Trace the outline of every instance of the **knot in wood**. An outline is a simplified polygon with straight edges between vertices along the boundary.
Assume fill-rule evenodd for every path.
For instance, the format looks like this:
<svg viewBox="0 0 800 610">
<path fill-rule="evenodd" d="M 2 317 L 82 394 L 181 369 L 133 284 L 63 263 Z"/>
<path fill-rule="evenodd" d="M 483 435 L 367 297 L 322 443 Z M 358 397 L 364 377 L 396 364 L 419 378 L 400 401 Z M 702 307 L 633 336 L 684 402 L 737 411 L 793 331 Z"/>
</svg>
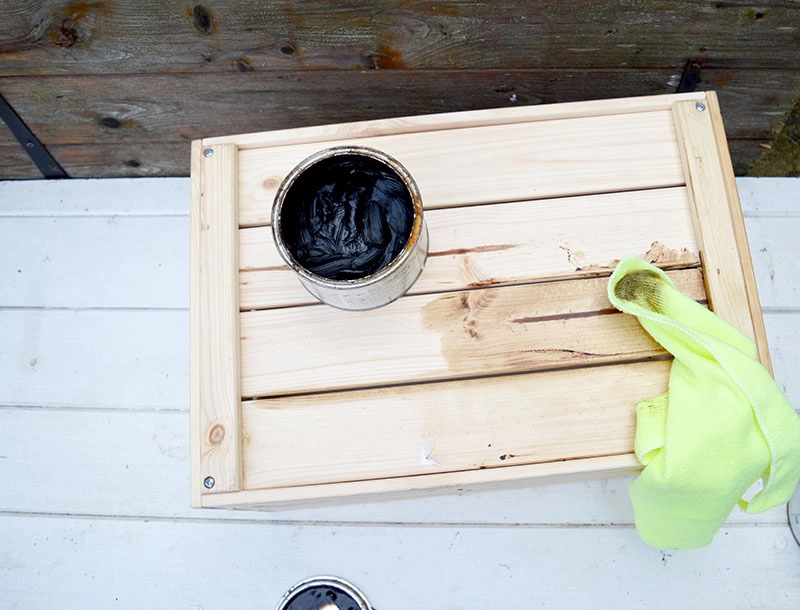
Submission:
<svg viewBox="0 0 800 610">
<path fill-rule="evenodd" d="M 222 443 L 225 437 L 225 427 L 221 424 L 216 424 L 210 429 L 208 437 L 209 441 L 213 444 L 218 445 Z"/>
</svg>

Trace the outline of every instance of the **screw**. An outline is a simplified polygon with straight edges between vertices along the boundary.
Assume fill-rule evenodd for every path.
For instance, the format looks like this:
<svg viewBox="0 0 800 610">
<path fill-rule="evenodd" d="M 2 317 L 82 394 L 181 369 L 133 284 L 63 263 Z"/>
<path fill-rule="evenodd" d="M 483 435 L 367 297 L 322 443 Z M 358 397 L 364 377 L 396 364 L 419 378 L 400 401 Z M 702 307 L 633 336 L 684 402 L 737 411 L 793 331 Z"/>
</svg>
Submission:
<svg viewBox="0 0 800 610">
<path fill-rule="evenodd" d="M 205 478 L 204 483 L 205 488 L 209 489 L 213 488 L 215 484 L 215 480 L 213 477 L 209 476 Z"/>
<path fill-rule="evenodd" d="M 30 141 L 26 142 L 26 147 L 30 149 L 34 148 L 35 146 L 34 142 Z"/>
<path fill-rule="evenodd" d="M 696 105 L 696 110 L 700 112 L 704 111 L 706 107 L 705 106 L 703 103 L 699 102 L 697 102 Z"/>
<path fill-rule="evenodd" d="M 204 151 L 204 155 L 206 158 L 210 158 L 212 157 L 214 153 L 213 149 L 212 149 L 209 148 Z"/>
</svg>

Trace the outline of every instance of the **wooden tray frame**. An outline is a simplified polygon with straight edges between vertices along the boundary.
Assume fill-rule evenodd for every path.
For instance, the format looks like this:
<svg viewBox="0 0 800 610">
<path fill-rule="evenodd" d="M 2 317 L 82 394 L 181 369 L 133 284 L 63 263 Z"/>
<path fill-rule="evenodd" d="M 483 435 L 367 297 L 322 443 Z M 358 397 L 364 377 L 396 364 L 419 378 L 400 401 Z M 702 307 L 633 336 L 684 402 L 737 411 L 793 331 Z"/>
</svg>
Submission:
<svg viewBox="0 0 800 610">
<path fill-rule="evenodd" d="M 608 425 L 621 427 L 624 447 L 573 452 L 560 459 L 558 449 L 566 437 L 557 426 L 567 427 L 570 437 L 576 425 L 594 426 L 567 417 L 543 428 L 538 444 L 552 439 L 551 453 L 545 458 L 530 457 L 527 463 L 475 463 L 473 467 L 406 475 L 356 476 L 351 480 L 296 482 L 290 478 L 278 484 L 264 485 L 243 456 L 255 441 L 256 430 L 247 428 L 253 405 L 266 406 L 247 397 L 247 409 L 243 409 L 243 321 L 239 306 L 250 298 L 240 279 L 240 228 L 264 224 L 253 215 L 269 213 L 267 207 L 256 213 L 250 192 L 239 192 L 253 182 L 253 167 L 242 167 L 241 151 L 266 151 L 266 155 L 304 146 L 320 148 L 355 140 L 403 134 L 471 133 L 469 129 L 534 124 L 558 127 L 561 120 L 591 117 L 628 117 L 644 112 L 671 111 L 687 197 L 691 208 L 705 286 L 697 300 L 705 300 L 716 313 L 756 341 L 762 363 L 770 367 L 766 337 L 743 220 L 716 94 L 706 92 L 434 115 L 211 138 L 192 143 L 191 280 L 191 502 L 193 507 L 259 508 L 272 509 L 389 498 L 428 493 L 521 485 L 573 478 L 606 477 L 634 472 L 640 467 L 632 452 L 633 401 L 607 414 Z M 607 376 L 601 365 L 588 370 L 584 361 L 574 365 L 550 367 L 559 370 L 533 386 L 539 400 L 557 400 L 568 386 L 583 386 L 581 392 L 588 396 L 583 408 L 592 409 L 592 389 Z M 648 357 L 636 362 L 613 364 L 643 383 L 637 391 L 646 393 L 665 386 L 669 363 Z M 311 397 L 291 396 L 286 400 L 316 405 L 335 423 L 340 412 L 346 429 L 360 424 L 338 402 L 342 393 L 325 390 Z M 326 459 L 324 449 L 317 455 L 302 458 L 296 473 L 312 470 Z M 274 190 L 284 169 L 255 177 Z M 611 269 L 589 270 L 576 266 L 577 276 L 595 275 L 604 283 Z M 435 381 L 416 385 L 408 392 L 442 391 Z M 549 404 L 530 410 L 530 417 L 546 417 Z M 467 379 L 444 387 L 466 387 L 475 382 Z M 280 445 L 281 429 L 266 431 Z M 592 143 L 601 158 L 603 141 Z M 380 389 L 366 397 L 378 401 Z M 388 406 L 384 403 L 369 403 L 379 410 Z M 446 412 L 458 419 L 458 409 Z"/>
</svg>

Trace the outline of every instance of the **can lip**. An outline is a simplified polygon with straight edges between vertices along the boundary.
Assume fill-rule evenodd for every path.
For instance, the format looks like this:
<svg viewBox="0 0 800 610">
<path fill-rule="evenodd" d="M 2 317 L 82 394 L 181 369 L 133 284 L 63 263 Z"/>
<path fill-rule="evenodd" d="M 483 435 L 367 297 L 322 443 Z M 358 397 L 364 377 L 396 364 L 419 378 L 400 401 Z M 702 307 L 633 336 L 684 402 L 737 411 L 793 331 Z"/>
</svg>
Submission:
<svg viewBox="0 0 800 610">
<path fill-rule="evenodd" d="M 353 584 L 339 577 L 328 575 L 316 576 L 305 579 L 292 586 L 284 595 L 278 604 L 275 610 L 285 610 L 290 602 L 299 595 L 310 589 L 320 587 L 330 587 L 346 594 L 356 601 L 359 607 L 358 610 L 372 610 L 364 594 Z"/>
<path fill-rule="evenodd" d="M 378 283 L 393 272 L 395 268 L 403 264 L 412 254 L 414 247 L 420 239 L 423 228 L 423 212 L 421 196 L 417 185 L 410 173 L 401 163 L 387 153 L 371 147 L 356 145 L 342 145 L 323 149 L 307 157 L 291 170 L 279 186 L 274 199 L 271 215 L 271 225 L 274 242 L 282 259 L 297 273 L 312 282 L 334 288 L 363 287 Z M 391 262 L 374 273 L 360 278 L 338 280 L 319 275 L 307 269 L 296 260 L 281 238 L 281 213 L 286 195 L 299 176 L 313 165 L 322 160 L 343 155 L 359 155 L 368 157 L 383 163 L 399 175 L 410 195 L 413 207 L 414 217 L 409 237 L 401 252 Z"/>
</svg>

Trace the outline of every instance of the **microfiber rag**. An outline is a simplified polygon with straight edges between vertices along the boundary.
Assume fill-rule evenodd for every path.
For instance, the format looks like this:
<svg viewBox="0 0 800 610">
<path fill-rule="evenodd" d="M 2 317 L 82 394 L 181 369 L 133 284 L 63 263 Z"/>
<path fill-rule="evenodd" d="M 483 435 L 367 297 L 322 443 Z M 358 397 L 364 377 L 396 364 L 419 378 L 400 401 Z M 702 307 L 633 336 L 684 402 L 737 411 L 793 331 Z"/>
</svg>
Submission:
<svg viewBox="0 0 800 610">
<path fill-rule="evenodd" d="M 607 284 L 609 300 L 621 311 L 636 316 L 645 330 L 673 356 L 667 393 L 638 403 L 636 407 L 637 422 L 634 451 L 645 470 L 629 485 L 637 529 L 644 542 L 660 548 L 694 548 L 707 545 L 737 503 L 749 513 L 761 512 L 789 500 L 800 477 L 800 419 L 765 368 L 757 361 L 757 350 L 752 341 L 704 307 L 679 291 L 663 271 L 634 256 L 621 261 Z M 759 478 L 764 488 L 748 502 L 741 498 Z"/>
</svg>

